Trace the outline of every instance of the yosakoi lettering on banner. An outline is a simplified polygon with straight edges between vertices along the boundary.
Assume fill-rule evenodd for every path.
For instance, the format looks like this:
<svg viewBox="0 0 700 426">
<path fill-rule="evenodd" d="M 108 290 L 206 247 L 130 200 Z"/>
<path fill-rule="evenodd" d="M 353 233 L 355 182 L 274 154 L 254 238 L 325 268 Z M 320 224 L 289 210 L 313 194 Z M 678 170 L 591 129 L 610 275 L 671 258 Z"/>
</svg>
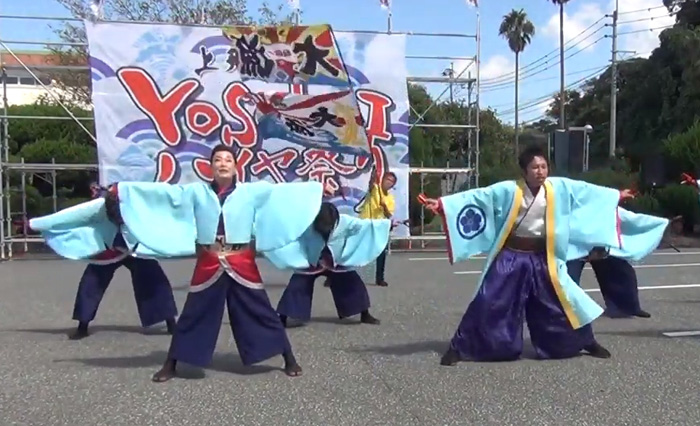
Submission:
<svg viewBox="0 0 700 426">
<path fill-rule="evenodd" d="M 408 217 L 408 106 L 405 63 L 405 40 L 404 36 L 334 33 L 328 25 L 308 26 L 198 28 L 169 25 L 118 24 L 86 22 L 89 46 L 101 184 L 119 181 L 154 181 L 181 183 L 212 179 L 209 157 L 212 148 L 221 143 L 233 147 L 236 153 L 239 180 L 282 182 L 313 180 L 324 182 L 336 189 L 335 203 L 346 213 L 351 213 L 367 192 L 371 169 L 381 174 L 390 169 L 397 174 L 395 219 L 402 220 Z M 396 232 L 406 234 L 408 229 L 398 228 Z"/>
</svg>

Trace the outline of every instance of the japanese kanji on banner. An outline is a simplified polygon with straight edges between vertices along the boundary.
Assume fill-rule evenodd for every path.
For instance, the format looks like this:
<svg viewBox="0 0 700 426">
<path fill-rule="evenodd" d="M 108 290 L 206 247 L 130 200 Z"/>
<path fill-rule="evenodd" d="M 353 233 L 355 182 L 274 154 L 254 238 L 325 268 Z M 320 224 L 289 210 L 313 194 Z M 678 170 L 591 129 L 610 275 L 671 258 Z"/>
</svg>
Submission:
<svg viewBox="0 0 700 426">
<path fill-rule="evenodd" d="M 367 190 L 371 172 L 375 168 L 380 175 L 389 170 L 397 174 L 395 221 L 408 218 L 408 102 L 405 61 L 405 37 L 401 35 L 334 33 L 328 25 L 302 26 L 210 28 L 170 25 L 123 24 L 86 21 L 90 60 L 101 185 L 122 181 L 154 181 L 181 183 L 212 179 L 208 158 L 213 147 L 221 142 L 233 147 L 237 154 L 239 180 L 280 182 L 315 180 L 327 183 L 338 190 L 333 200 L 343 213 L 355 213 Z M 407 227 L 397 227 L 395 234 L 408 235 Z"/>
</svg>

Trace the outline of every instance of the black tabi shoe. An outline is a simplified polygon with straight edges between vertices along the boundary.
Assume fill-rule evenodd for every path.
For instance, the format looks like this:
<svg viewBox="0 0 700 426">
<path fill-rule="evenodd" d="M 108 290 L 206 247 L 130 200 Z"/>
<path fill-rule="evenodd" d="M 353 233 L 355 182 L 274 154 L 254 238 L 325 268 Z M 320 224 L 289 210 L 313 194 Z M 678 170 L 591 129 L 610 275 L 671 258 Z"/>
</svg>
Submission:
<svg viewBox="0 0 700 426">
<path fill-rule="evenodd" d="M 609 350 L 608 350 L 597 342 L 591 344 L 584 347 L 584 350 L 589 353 L 593 357 L 603 359 L 611 358 L 611 354 Z"/>
<path fill-rule="evenodd" d="M 374 325 L 378 325 L 382 322 L 380 320 L 374 317 L 370 314 L 368 310 L 361 312 L 361 323 Z"/>
<path fill-rule="evenodd" d="M 443 355 L 441 358 L 440 365 L 445 366 L 453 366 L 460 362 L 461 360 L 460 356 L 457 351 L 450 347 Z"/>
<path fill-rule="evenodd" d="M 376 283 L 377 286 L 386 287 L 388 286 L 388 283 L 386 281 L 382 280 Z"/>
<path fill-rule="evenodd" d="M 68 336 L 70 340 L 79 340 L 88 337 L 88 323 L 84 323 L 80 322 L 77 328 L 77 329 Z"/>
<path fill-rule="evenodd" d="M 650 318 L 651 316 L 651 314 L 643 310 L 640 310 L 634 314 L 635 317 L 644 318 Z"/>
</svg>

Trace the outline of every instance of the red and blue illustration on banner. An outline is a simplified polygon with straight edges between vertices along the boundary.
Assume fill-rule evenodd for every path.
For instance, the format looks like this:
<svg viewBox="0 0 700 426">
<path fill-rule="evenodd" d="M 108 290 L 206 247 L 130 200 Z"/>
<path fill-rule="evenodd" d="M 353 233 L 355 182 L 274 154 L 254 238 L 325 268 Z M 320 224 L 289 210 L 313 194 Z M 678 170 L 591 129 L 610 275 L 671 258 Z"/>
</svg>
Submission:
<svg viewBox="0 0 700 426">
<path fill-rule="evenodd" d="M 237 154 L 239 179 L 245 181 L 268 180 L 274 182 L 315 180 L 327 183 L 337 190 L 336 202 L 344 213 L 350 213 L 366 192 L 371 169 L 376 168 L 380 174 L 389 169 L 397 174 L 395 219 L 402 220 L 408 216 L 408 105 L 405 62 L 405 38 L 401 35 L 334 33 L 328 25 L 302 26 L 205 28 L 171 25 L 157 25 L 86 22 L 89 47 L 101 185 L 119 181 L 156 181 L 180 183 L 211 179 L 208 157 L 213 146 L 222 143 L 232 146 Z"/>
</svg>

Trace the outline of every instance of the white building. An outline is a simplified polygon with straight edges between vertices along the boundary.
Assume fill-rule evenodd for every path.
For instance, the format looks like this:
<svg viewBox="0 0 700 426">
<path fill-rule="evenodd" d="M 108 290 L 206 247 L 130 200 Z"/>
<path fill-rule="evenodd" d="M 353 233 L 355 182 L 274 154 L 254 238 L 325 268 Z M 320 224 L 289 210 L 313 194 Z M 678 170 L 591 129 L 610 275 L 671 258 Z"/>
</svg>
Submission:
<svg viewBox="0 0 700 426">
<path fill-rule="evenodd" d="M 5 68 L 6 74 L 5 84 L 0 79 L 0 107 L 4 106 L 3 94 L 6 94 L 8 106 L 33 104 L 42 96 L 47 97 L 47 88 L 53 91 L 58 90 L 56 86 L 46 74 L 47 67 L 53 63 L 53 55 L 47 51 L 12 51 L 19 59 L 19 61 L 7 51 L 0 50 L 0 61 Z M 39 79 L 39 83 L 24 66 L 28 66 Z"/>
</svg>

